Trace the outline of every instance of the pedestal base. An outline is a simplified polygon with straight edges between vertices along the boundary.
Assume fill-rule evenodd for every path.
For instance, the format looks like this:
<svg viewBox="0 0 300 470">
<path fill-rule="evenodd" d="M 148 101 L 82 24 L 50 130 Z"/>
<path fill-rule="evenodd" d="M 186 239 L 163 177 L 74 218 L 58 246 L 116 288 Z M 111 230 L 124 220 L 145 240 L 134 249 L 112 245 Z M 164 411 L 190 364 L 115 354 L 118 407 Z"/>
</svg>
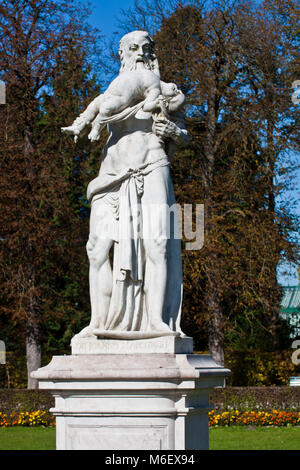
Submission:
<svg viewBox="0 0 300 470">
<path fill-rule="evenodd" d="M 162 336 L 154 338 L 142 338 L 137 340 L 123 339 L 108 339 L 93 337 L 83 338 L 76 336 L 72 338 L 71 347 L 72 354 L 142 354 L 146 353 L 151 354 L 165 353 L 170 354 L 193 353 L 193 339 L 189 337 Z"/>
<path fill-rule="evenodd" d="M 209 395 L 212 388 L 224 385 L 225 376 L 231 372 L 219 366 L 209 356 L 189 354 L 145 354 L 89 354 L 66 356 L 54 356 L 50 364 L 31 375 L 39 381 L 40 389 L 50 389 L 55 398 L 55 408 L 51 409 L 56 417 L 57 439 L 57 450 L 185 450 L 208 449 L 208 427 Z"/>
</svg>

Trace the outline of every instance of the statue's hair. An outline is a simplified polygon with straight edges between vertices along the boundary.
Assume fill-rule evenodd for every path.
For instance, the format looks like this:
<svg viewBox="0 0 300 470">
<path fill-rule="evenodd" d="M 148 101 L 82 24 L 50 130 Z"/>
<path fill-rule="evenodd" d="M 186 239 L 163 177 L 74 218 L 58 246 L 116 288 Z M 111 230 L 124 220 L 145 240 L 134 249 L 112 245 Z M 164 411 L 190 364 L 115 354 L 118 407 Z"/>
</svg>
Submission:
<svg viewBox="0 0 300 470">
<path fill-rule="evenodd" d="M 128 33 L 122 37 L 119 43 L 119 51 L 123 51 L 124 47 L 128 44 L 133 36 L 137 36 L 138 35 L 142 37 L 143 37 L 149 41 L 154 53 L 154 42 L 150 36 L 148 32 L 140 30 L 136 30 L 129 33 Z"/>
<path fill-rule="evenodd" d="M 129 33 L 128 33 L 122 37 L 119 43 L 119 54 L 121 63 L 121 67 L 120 72 L 124 71 L 125 68 L 126 70 L 126 64 L 124 60 L 124 56 L 123 54 L 124 48 L 128 46 L 133 37 L 138 36 L 148 40 L 150 44 L 151 48 L 151 53 L 150 57 L 151 63 L 151 68 L 155 74 L 160 75 L 159 70 L 158 60 L 157 59 L 154 50 L 154 42 L 148 32 L 139 30 L 137 30 Z"/>
</svg>

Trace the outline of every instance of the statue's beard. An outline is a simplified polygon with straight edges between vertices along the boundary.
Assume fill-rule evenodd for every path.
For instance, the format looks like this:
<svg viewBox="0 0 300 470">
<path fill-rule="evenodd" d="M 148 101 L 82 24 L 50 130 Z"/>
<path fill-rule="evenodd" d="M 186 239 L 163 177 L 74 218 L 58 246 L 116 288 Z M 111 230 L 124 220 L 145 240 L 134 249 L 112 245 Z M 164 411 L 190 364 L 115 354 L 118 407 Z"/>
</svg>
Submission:
<svg viewBox="0 0 300 470">
<path fill-rule="evenodd" d="M 121 71 L 135 71 L 137 68 L 137 63 L 138 63 L 135 57 L 134 56 L 130 58 L 123 62 L 121 69 Z M 151 61 L 145 58 L 144 57 L 142 62 L 145 69 L 152 70 L 152 65 Z"/>
</svg>

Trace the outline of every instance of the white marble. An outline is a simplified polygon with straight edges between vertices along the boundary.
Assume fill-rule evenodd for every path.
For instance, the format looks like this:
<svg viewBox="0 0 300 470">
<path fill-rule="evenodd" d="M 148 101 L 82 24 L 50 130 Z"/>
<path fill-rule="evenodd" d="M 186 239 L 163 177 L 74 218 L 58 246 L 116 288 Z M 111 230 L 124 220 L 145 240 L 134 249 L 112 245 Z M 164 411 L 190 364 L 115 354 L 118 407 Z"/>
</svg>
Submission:
<svg viewBox="0 0 300 470">
<path fill-rule="evenodd" d="M 119 51 L 121 62 L 120 73 L 103 94 L 97 97 L 71 125 L 62 129 L 65 133 L 73 135 L 76 140 L 86 133 L 92 142 L 98 139 L 103 128 L 108 126 L 109 135 L 98 177 L 90 182 L 87 192 L 91 205 L 90 230 L 87 251 L 90 262 L 90 283 L 91 323 L 79 333 L 79 337 L 93 337 L 95 331 L 106 332 L 106 337 L 116 338 L 125 332 L 143 332 L 146 338 L 174 333 L 183 335 L 180 328 L 182 295 L 181 240 L 173 234 L 179 230 L 176 215 L 172 226 L 170 208 L 174 207 L 175 200 L 169 167 L 175 149 L 186 145 L 188 141 L 182 110 L 184 96 L 174 83 L 166 83 L 161 80 L 153 42 L 145 31 L 134 31 L 121 38 Z M 108 255 L 113 248 L 113 267 Z"/>
<path fill-rule="evenodd" d="M 290 381 L 289 385 L 292 386 L 298 386 L 299 388 L 300 384 L 300 377 L 290 377 Z"/>
<path fill-rule="evenodd" d="M 50 390 L 55 398 L 55 407 L 51 410 L 56 417 L 57 443 L 57 450 L 187 450 L 208 449 L 208 412 L 211 408 L 209 401 L 210 390 L 214 387 L 224 385 L 224 381 L 229 371 L 217 365 L 209 356 L 181 354 L 161 354 L 88 355 L 55 356 L 49 365 L 33 373 L 34 378 L 38 378 L 40 388 Z"/>
<path fill-rule="evenodd" d="M 78 337 L 74 337 L 71 342 L 72 354 L 139 354 L 150 353 L 154 354 L 159 353 L 176 354 L 180 354 L 184 353 L 189 354 L 193 354 L 193 339 L 189 337 L 159 336 L 158 337 L 149 339 L 138 339 L 134 340 L 130 339 L 110 339 L 91 337 L 84 338 Z"/>
</svg>

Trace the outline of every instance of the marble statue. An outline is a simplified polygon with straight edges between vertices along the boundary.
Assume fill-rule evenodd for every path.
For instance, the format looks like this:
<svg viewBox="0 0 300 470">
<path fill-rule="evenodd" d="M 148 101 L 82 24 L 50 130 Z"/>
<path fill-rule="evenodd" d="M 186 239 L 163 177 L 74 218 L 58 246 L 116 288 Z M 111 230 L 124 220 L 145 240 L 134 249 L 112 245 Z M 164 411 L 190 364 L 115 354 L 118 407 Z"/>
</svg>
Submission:
<svg viewBox="0 0 300 470">
<path fill-rule="evenodd" d="M 87 133 L 91 141 L 97 141 L 103 128 L 107 126 L 109 135 L 98 176 L 88 184 L 87 195 L 91 202 L 90 231 L 87 249 L 90 265 L 89 281 L 90 285 L 91 315 L 90 324 L 79 333 L 78 337 L 96 336 L 101 338 L 130 339 L 148 338 L 171 335 L 184 336 L 180 327 L 182 293 L 181 238 L 176 235 L 176 219 L 175 200 L 169 165 L 176 147 L 185 147 L 189 140 L 182 113 L 183 94 L 174 83 L 164 83 L 160 78 L 159 67 L 151 37 L 144 31 L 134 31 L 121 38 L 119 49 L 121 68 L 119 74 L 104 93 L 95 99 L 71 126 L 62 128 L 63 132 L 73 135 L 75 140 Z M 172 214 L 173 225 L 169 222 Z"/>
</svg>

